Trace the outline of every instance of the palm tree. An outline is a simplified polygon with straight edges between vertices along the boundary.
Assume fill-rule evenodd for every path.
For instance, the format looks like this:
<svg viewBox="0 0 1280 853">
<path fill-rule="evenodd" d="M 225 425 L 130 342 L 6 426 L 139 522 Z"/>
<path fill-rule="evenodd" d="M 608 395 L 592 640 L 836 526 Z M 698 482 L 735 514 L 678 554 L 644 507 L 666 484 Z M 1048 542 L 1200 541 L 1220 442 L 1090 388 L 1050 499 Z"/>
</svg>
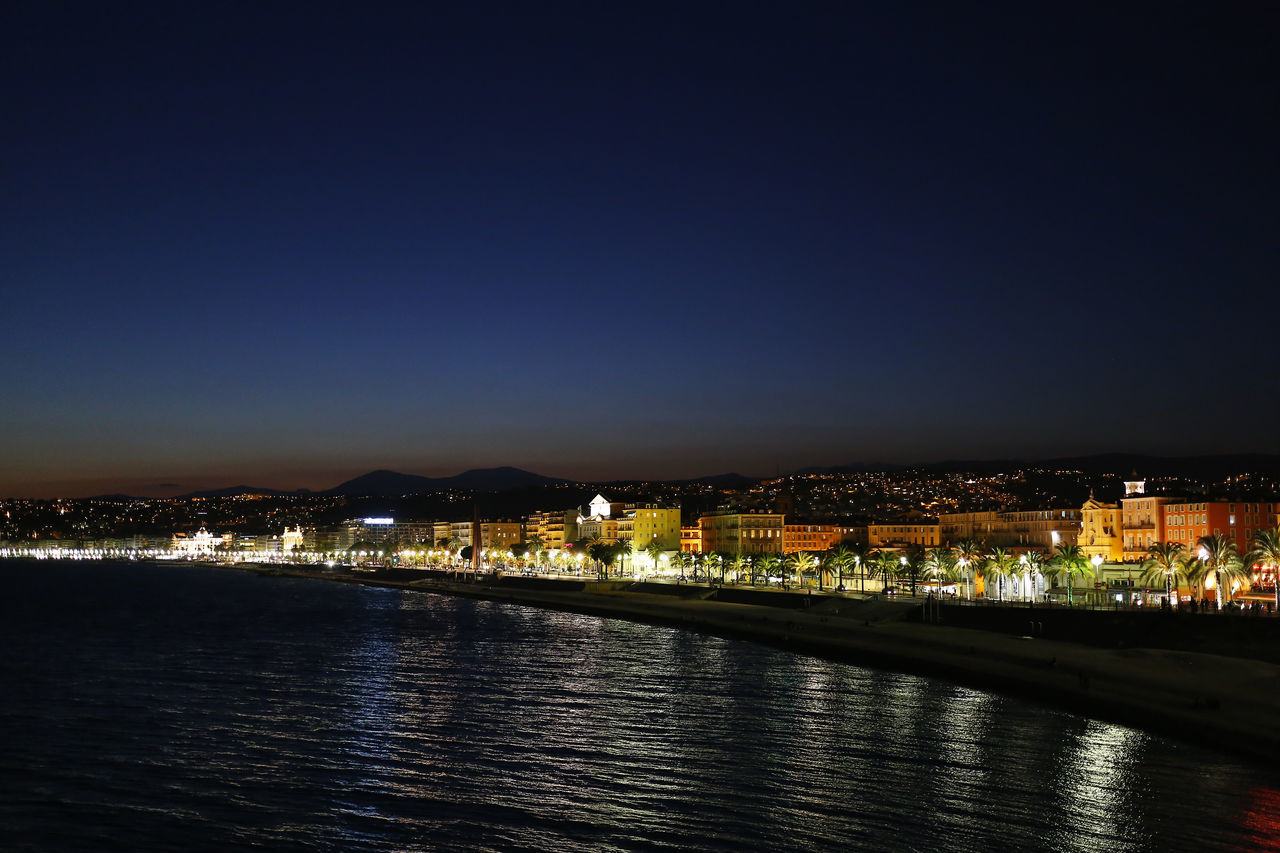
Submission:
<svg viewBox="0 0 1280 853">
<path fill-rule="evenodd" d="M 1220 611 L 1224 604 L 1223 585 L 1243 578 L 1245 574 L 1244 565 L 1239 555 L 1234 540 L 1219 533 L 1200 537 L 1197 543 L 1202 561 L 1215 580 L 1217 606 Z"/>
<path fill-rule="evenodd" d="M 665 551 L 661 542 L 657 539 L 653 539 L 645 547 L 644 552 L 652 559 L 655 575 L 657 572 L 659 559 Z"/>
<path fill-rule="evenodd" d="M 817 560 L 812 554 L 802 551 L 794 553 L 787 558 L 786 562 L 789 569 L 796 574 L 797 586 L 803 586 L 803 575 L 807 572 L 812 570 L 817 564 Z"/>
<path fill-rule="evenodd" d="M 1045 553 L 1037 549 L 1031 549 L 1021 555 L 1019 562 L 1028 576 L 1028 597 L 1034 603 L 1037 591 L 1036 575 L 1042 573 L 1045 565 Z"/>
<path fill-rule="evenodd" d="M 1074 582 L 1074 574 L 1079 573 L 1083 576 L 1092 576 L 1089 560 L 1077 544 L 1062 544 L 1057 547 L 1057 552 L 1053 558 L 1052 564 L 1056 571 L 1053 573 L 1065 573 L 1067 577 L 1067 585 L 1068 605 L 1072 605 Z"/>
<path fill-rule="evenodd" d="M 995 580 L 997 584 L 998 601 L 1003 601 L 1004 578 L 1011 574 L 1015 562 L 1011 554 L 1007 552 L 1002 548 L 996 546 L 988 553 L 981 568 L 984 579 L 991 578 Z"/>
<path fill-rule="evenodd" d="M 853 553 L 845 545 L 839 545 L 828 552 L 828 565 L 835 569 L 837 586 L 842 589 L 845 571 L 854 564 Z"/>
<path fill-rule="evenodd" d="M 851 562 L 853 566 L 858 572 L 860 584 L 860 592 L 865 593 L 865 583 L 869 556 L 866 546 L 861 544 L 855 544 L 849 550 Z"/>
<path fill-rule="evenodd" d="M 614 549 L 619 561 L 619 574 L 625 572 L 625 559 L 633 554 L 634 544 L 631 539 L 620 539 L 614 544 Z"/>
<path fill-rule="evenodd" d="M 545 550 L 545 544 L 543 538 L 535 534 L 526 538 L 525 543 L 525 553 L 530 556 L 536 565 L 540 565 L 542 560 L 542 556 Z"/>
<path fill-rule="evenodd" d="M 499 546 L 491 546 L 490 551 L 490 555 L 495 564 L 499 563 L 506 564 L 513 552 L 509 547 Z"/>
<path fill-rule="evenodd" d="M 957 565 L 963 569 L 966 583 L 966 600 L 972 600 L 972 587 L 971 578 L 984 559 L 984 551 L 981 543 L 972 538 L 965 538 L 957 541 L 952 549 Z"/>
<path fill-rule="evenodd" d="M 900 569 L 899 555 L 891 551 L 881 550 L 874 553 L 873 566 L 882 579 L 883 591 L 887 591 L 889 586 L 888 581 L 896 575 Z"/>
<path fill-rule="evenodd" d="M 715 552 L 707 552 L 702 555 L 700 563 L 707 583 L 713 583 L 712 571 L 719 566 L 723 566 L 723 557 Z"/>
<path fill-rule="evenodd" d="M 733 556 L 729 562 L 728 567 L 733 574 L 735 583 L 740 583 L 742 574 L 749 566 L 748 559 L 740 553 Z"/>
<path fill-rule="evenodd" d="M 453 562 L 456 557 L 460 554 L 463 546 L 463 542 L 461 538 L 455 535 L 451 535 L 446 541 L 446 548 L 450 553 L 450 561 Z"/>
<path fill-rule="evenodd" d="M 679 551 L 674 556 L 673 561 L 680 570 L 680 581 L 686 580 L 686 571 L 692 567 L 694 562 L 694 557 L 691 552 L 683 551 Z"/>
<path fill-rule="evenodd" d="M 607 565 L 606 561 L 612 556 L 611 548 L 598 538 L 594 538 L 586 548 L 586 552 L 591 559 L 595 562 L 598 576 L 607 577 Z M 604 569 L 602 573 L 602 566 Z"/>
<path fill-rule="evenodd" d="M 1156 542 L 1147 548 L 1147 556 L 1142 565 L 1144 572 L 1144 583 L 1155 581 L 1162 582 L 1166 593 L 1166 601 L 1172 604 L 1172 589 L 1178 577 L 1186 577 L 1184 546 L 1180 543 L 1172 542 Z"/>
<path fill-rule="evenodd" d="M 1260 564 L 1271 569 L 1274 585 L 1276 611 L 1280 614 L 1280 527 L 1272 530 L 1261 530 L 1256 533 L 1252 541 L 1252 548 L 1247 556 L 1247 562 L 1251 565 Z"/>
<path fill-rule="evenodd" d="M 758 572 L 766 578 L 766 579 L 777 572 L 781 564 L 781 560 L 778 554 L 771 552 L 766 552 L 758 557 L 753 564 L 753 585 L 754 583 L 754 572 Z"/>
<path fill-rule="evenodd" d="M 1211 572 L 1202 560 L 1191 554 L 1187 554 L 1184 564 L 1183 571 L 1189 585 L 1192 589 L 1194 598 L 1200 599 L 1204 598 L 1204 590 Z"/>
<path fill-rule="evenodd" d="M 914 597 L 917 593 L 917 584 L 923 569 L 923 557 L 919 549 L 911 548 L 899 557 L 900 572 L 908 581 L 910 585 L 910 594 Z"/>
<path fill-rule="evenodd" d="M 956 568 L 957 560 L 951 549 L 936 547 L 926 551 L 924 563 L 924 572 L 935 579 L 938 584 L 938 594 L 941 595 L 941 584 L 943 580 L 949 580 L 953 578 Z"/>
</svg>

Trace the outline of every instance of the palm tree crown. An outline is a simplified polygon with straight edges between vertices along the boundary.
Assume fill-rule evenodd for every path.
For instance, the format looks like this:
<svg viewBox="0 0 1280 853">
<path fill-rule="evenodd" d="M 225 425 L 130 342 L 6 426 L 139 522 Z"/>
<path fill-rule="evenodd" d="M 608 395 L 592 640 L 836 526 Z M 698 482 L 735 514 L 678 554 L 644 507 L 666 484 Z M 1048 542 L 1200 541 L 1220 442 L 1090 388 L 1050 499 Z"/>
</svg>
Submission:
<svg viewBox="0 0 1280 853">
<path fill-rule="evenodd" d="M 1234 540 L 1218 533 L 1200 537 L 1197 543 L 1200 557 L 1206 568 L 1213 577 L 1216 590 L 1217 605 L 1220 610 L 1224 604 L 1223 586 L 1241 579 L 1245 574 L 1243 562 L 1240 557 Z M 1225 596 L 1229 599 L 1231 590 Z"/>
<path fill-rule="evenodd" d="M 1158 581 L 1165 586 L 1167 600 L 1172 604 L 1172 590 L 1178 578 L 1186 575 L 1184 547 L 1181 543 L 1171 542 L 1156 542 L 1147 549 L 1147 557 L 1142 565 L 1145 572 L 1144 581 Z"/>
<path fill-rule="evenodd" d="M 1275 603 L 1277 612 L 1280 612 L 1280 528 L 1258 531 L 1252 539 L 1252 547 L 1247 556 L 1247 562 L 1251 565 L 1261 565 L 1270 569 L 1275 591 Z"/>
</svg>

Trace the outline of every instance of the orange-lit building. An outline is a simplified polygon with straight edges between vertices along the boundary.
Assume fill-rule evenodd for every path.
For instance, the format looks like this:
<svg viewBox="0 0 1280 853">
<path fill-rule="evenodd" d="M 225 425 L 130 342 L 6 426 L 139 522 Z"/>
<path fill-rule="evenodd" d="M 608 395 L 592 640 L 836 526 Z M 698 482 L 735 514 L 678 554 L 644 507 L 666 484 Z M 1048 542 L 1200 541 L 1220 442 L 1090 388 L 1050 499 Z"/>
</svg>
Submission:
<svg viewBox="0 0 1280 853">
<path fill-rule="evenodd" d="M 1202 537 L 1210 535 L 1223 535 L 1234 542 L 1239 554 L 1243 556 L 1252 548 L 1253 537 L 1260 531 L 1275 528 L 1280 502 L 1199 501 L 1191 502 L 1168 503 L 1163 506 L 1163 530 L 1167 538 L 1159 541 L 1168 541 L 1182 544 L 1189 555 L 1197 554 L 1197 542 Z"/>
<path fill-rule="evenodd" d="M 865 546 L 867 541 L 868 529 L 866 525 L 839 524 L 835 526 L 837 535 L 836 544 Z"/>
<path fill-rule="evenodd" d="M 838 526 L 827 524 L 783 524 L 783 553 L 815 552 L 828 550 L 841 541 L 841 534 Z"/>
<path fill-rule="evenodd" d="M 696 553 L 702 553 L 702 546 L 701 529 L 700 525 L 696 523 L 692 525 L 682 525 L 680 529 L 680 550 L 683 552 Z"/>
<path fill-rule="evenodd" d="M 872 524 L 868 526 L 868 546 L 874 548 L 903 548 L 907 547 L 930 548 L 937 547 L 940 542 L 940 523 L 908 522 L 904 521 L 881 524 Z"/>
<path fill-rule="evenodd" d="M 506 551 L 519 542 L 523 541 L 523 526 L 520 522 L 506 521 L 494 521 L 492 522 L 482 522 L 480 526 L 481 534 L 481 547 L 487 549 L 496 549 Z"/>
</svg>

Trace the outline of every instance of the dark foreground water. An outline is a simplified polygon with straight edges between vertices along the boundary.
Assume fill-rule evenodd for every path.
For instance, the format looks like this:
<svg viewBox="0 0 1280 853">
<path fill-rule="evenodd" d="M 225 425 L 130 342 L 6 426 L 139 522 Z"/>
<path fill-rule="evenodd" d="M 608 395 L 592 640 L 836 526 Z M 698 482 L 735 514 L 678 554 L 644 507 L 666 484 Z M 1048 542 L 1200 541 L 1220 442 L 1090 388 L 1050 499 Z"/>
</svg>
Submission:
<svg viewBox="0 0 1280 853">
<path fill-rule="evenodd" d="M 1280 849 L 1277 773 L 1222 757 L 1207 746 L 1190 746 L 951 684 L 824 661 L 666 628 L 445 597 L 176 565 L 0 563 L 0 848 L 7 850 L 185 850 L 658 849 L 1133 850 Z M 1213 731 L 1192 733 L 1212 745 Z"/>
</svg>

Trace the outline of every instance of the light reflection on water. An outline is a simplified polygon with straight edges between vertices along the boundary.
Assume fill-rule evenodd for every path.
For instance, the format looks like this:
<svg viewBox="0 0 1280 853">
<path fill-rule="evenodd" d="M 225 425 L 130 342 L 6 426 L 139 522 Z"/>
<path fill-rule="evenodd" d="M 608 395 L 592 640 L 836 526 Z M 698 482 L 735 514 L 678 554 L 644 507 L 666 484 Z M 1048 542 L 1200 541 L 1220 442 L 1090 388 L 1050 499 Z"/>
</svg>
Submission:
<svg viewBox="0 0 1280 853">
<path fill-rule="evenodd" d="M 46 576 L 8 576 L 14 596 L 1 606 L 0 722 L 24 736 L 0 738 L 0 820 L 14 849 L 299 847 L 320 850 L 507 849 L 950 849 L 1156 850 L 1259 849 L 1274 843 L 1275 775 L 1190 746 L 939 681 L 839 664 L 677 630 L 485 602 L 183 567 L 115 566 L 89 574 L 82 565 L 48 565 Z"/>
</svg>

